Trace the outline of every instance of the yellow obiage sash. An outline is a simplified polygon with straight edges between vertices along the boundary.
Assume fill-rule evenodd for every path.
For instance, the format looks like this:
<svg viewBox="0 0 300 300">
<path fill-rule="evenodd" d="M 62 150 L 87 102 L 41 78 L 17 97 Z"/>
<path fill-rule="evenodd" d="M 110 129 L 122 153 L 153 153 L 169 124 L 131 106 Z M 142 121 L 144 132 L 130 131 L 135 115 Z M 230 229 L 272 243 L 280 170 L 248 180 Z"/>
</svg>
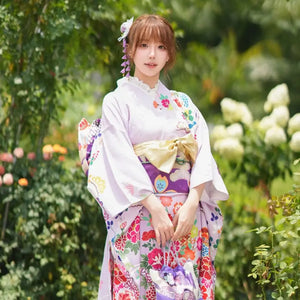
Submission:
<svg viewBox="0 0 300 300">
<path fill-rule="evenodd" d="M 170 140 L 161 140 L 148 141 L 140 144 L 134 145 L 134 150 L 137 156 L 143 155 L 148 159 L 150 163 L 163 172 L 170 173 L 175 163 L 178 152 L 179 151 L 184 153 L 185 157 L 193 163 L 195 162 L 198 151 L 198 147 L 197 143 L 192 134 L 188 134 L 188 135 Z"/>
</svg>

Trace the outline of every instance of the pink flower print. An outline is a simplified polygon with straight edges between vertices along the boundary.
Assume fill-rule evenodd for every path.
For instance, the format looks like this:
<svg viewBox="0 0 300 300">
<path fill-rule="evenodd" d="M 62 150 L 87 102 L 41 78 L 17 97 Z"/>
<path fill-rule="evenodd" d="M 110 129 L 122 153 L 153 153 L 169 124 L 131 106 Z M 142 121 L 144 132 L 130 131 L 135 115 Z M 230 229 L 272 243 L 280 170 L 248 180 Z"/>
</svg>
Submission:
<svg viewBox="0 0 300 300">
<path fill-rule="evenodd" d="M 123 222 L 120 226 L 121 229 L 123 229 L 127 226 L 127 222 L 125 222 L 127 221 Z"/>
<path fill-rule="evenodd" d="M 171 102 L 167 99 L 162 99 L 161 102 L 164 107 L 168 108 L 170 103 Z"/>
<path fill-rule="evenodd" d="M 154 248 L 148 255 L 148 261 L 149 265 L 150 265 L 156 270 L 160 270 L 162 268 L 163 262 L 163 253 L 161 249 Z"/>
<path fill-rule="evenodd" d="M 130 226 L 127 233 L 127 238 L 133 243 L 137 243 L 137 242 L 139 239 L 139 233 L 138 235 L 140 228 L 140 217 L 138 216 L 133 222 Z"/>
<path fill-rule="evenodd" d="M 202 240 L 200 236 L 197 240 L 197 248 L 200 252 L 202 248 Z"/>
</svg>

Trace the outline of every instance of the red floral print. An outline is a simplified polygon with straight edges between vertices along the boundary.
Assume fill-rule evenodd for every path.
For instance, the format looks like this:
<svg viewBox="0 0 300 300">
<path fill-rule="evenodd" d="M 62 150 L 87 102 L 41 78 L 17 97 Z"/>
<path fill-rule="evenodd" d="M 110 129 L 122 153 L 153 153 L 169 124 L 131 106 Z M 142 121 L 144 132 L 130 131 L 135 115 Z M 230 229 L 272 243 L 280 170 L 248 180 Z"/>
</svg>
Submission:
<svg viewBox="0 0 300 300">
<path fill-rule="evenodd" d="M 155 238 L 155 232 L 154 230 L 150 230 L 150 231 L 143 232 L 142 239 L 143 241 L 147 241 L 152 238 Z"/>
<path fill-rule="evenodd" d="M 154 285 L 152 285 L 147 289 L 146 294 L 146 298 L 147 300 L 151 300 L 156 299 L 156 293 Z"/>
<path fill-rule="evenodd" d="M 122 235 L 116 240 L 115 245 L 116 249 L 120 251 L 124 251 L 126 243 L 127 237 L 124 235 Z"/>
<path fill-rule="evenodd" d="M 126 277 L 124 273 L 120 270 L 117 264 L 114 264 L 114 270 L 113 281 L 115 285 L 118 285 L 122 283 L 122 282 L 126 282 Z"/>
<path fill-rule="evenodd" d="M 182 105 L 178 99 L 176 97 L 174 100 L 178 107 L 182 107 Z"/>
<path fill-rule="evenodd" d="M 121 289 L 117 294 L 115 299 L 118 300 L 136 300 L 136 296 L 135 295 L 131 290 L 125 289 Z"/>
</svg>

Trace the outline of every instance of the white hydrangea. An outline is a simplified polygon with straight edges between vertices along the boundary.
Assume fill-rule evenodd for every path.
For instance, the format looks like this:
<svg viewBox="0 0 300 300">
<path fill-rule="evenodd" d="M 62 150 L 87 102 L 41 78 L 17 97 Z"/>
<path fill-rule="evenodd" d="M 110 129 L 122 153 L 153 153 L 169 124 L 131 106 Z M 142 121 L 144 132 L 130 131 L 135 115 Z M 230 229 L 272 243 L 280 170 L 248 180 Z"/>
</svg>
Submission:
<svg viewBox="0 0 300 300">
<path fill-rule="evenodd" d="M 298 131 L 293 134 L 289 145 L 290 145 L 291 150 L 294 152 L 300 152 L 300 131 Z"/>
<path fill-rule="evenodd" d="M 300 113 L 295 114 L 289 121 L 288 126 L 288 131 L 289 135 L 291 135 L 296 132 L 299 131 L 300 131 Z"/>
<path fill-rule="evenodd" d="M 243 124 L 245 124 L 249 126 L 252 123 L 253 119 L 252 115 L 248 107 L 245 103 L 239 103 L 239 104 L 240 120 Z"/>
<path fill-rule="evenodd" d="M 289 112 L 288 108 L 285 106 L 282 105 L 275 108 L 274 109 L 271 114 L 270 117 L 274 119 L 277 125 L 281 127 L 285 127 L 287 124 L 289 120 L 290 115 Z"/>
<path fill-rule="evenodd" d="M 233 123 L 235 124 L 232 124 L 226 128 L 228 136 L 231 137 L 239 139 L 241 139 L 243 135 L 243 129 L 242 125 L 238 123 Z"/>
<path fill-rule="evenodd" d="M 214 126 L 211 133 L 210 138 L 212 142 L 213 143 L 214 143 L 218 140 L 226 138 L 228 135 L 226 128 L 224 125 L 218 125 Z"/>
<path fill-rule="evenodd" d="M 241 122 L 247 125 L 251 124 L 253 119 L 252 115 L 247 106 L 245 103 L 238 102 L 230 98 L 224 98 L 221 102 L 221 108 L 225 122 L 232 123 Z"/>
<path fill-rule="evenodd" d="M 240 160 L 243 156 L 244 152 L 244 149 L 242 145 L 238 139 L 230 137 L 227 137 L 227 138 L 219 140 L 215 143 L 214 147 L 217 152 L 223 157 L 228 160 L 232 161 L 236 161 Z"/>
<path fill-rule="evenodd" d="M 258 128 L 264 133 L 269 129 L 272 127 L 274 127 L 276 125 L 276 121 L 270 116 L 266 116 L 264 117 L 259 121 Z"/>
<path fill-rule="evenodd" d="M 266 103 L 264 104 L 264 108 L 267 113 L 271 112 L 275 107 L 282 106 L 282 105 L 287 106 L 290 102 L 289 93 L 287 85 L 286 86 L 285 82 L 274 87 L 268 94 Z"/>
<path fill-rule="evenodd" d="M 267 130 L 265 135 L 264 142 L 269 145 L 272 145 L 277 146 L 287 141 L 287 138 L 283 128 L 282 128 L 278 126 L 273 126 Z"/>
<path fill-rule="evenodd" d="M 14 78 L 14 83 L 15 85 L 19 85 L 23 83 L 22 79 L 23 78 L 18 77 Z"/>
</svg>

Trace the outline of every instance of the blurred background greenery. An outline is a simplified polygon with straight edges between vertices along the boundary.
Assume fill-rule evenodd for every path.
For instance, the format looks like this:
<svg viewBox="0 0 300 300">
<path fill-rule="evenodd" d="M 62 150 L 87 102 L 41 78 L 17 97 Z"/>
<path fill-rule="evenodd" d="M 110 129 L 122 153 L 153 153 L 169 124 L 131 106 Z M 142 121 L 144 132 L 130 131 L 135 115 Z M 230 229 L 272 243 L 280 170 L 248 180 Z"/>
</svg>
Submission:
<svg viewBox="0 0 300 300">
<path fill-rule="evenodd" d="M 2 226 L 2 235 L 0 243 L 0 299 L 95 299 L 105 235 L 105 229 L 100 210 L 86 190 L 86 180 L 78 165 L 77 142 L 77 124 L 83 116 L 90 121 L 100 116 L 103 96 L 116 86 L 116 80 L 120 77 L 121 47 L 117 40 L 121 23 L 132 16 L 136 17 L 144 13 L 157 13 L 166 17 L 174 27 L 178 43 L 177 65 L 163 80 L 169 88 L 186 92 L 197 105 L 211 127 L 222 122 L 220 103 L 225 96 L 246 103 L 256 119 L 264 115 L 263 105 L 271 88 L 281 83 L 287 83 L 290 99 L 289 110 L 291 116 L 299 112 L 300 44 L 300 2 L 296 0 L 175 0 L 171 1 L 145 0 L 27 0 L 0 0 L 0 153 L 12 153 L 16 147 L 22 147 L 26 153 L 35 152 L 37 159 L 15 158 L 13 163 L 2 161 L 1 166 L 14 175 L 14 184 L 0 186 L 0 219 Z M 221 205 L 225 218 L 224 231 L 217 258 L 218 281 L 216 291 L 216 299 L 253 299 L 257 298 L 294 299 L 299 298 L 299 273 L 291 273 L 291 268 L 299 272 L 299 259 L 294 259 L 299 251 L 299 235 L 293 236 L 290 232 L 299 233 L 299 209 L 289 211 L 295 219 L 284 224 L 287 234 L 283 237 L 273 233 L 283 229 L 276 222 L 289 217 L 282 214 L 287 199 L 280 196 L 289 192 L 291 201 L 299 204 L 299 198 L 294 198 L 293 179 L 289 174 L 272 179 L 268 198 L 261 186 L 249 187 L 242 173 L 236 176 L 237 165 L 228 164 L 222 157 L 215 155 L 231 195 L 230 199 Z M 68 154 L 62 158 L 55 152 L 51 160 L 45 160 L 42 149 L 45 144 L 58 144 L 68 148 Z M 268 202 L 270 194 L 278 204 L 278 217 L 270 217 Z M 19 177 L 29 178 L 28 186 L 21 186 L 16 183 Z M 255 252 L 261 244 L 271 245 L 269 251 Z M 252 229 L 272 226 L 275 231 L 261 230 L 258 235 Z M 261 259 L 254 265 L 262 268 L 252 271 L 255 254 Z M 285 237 L 290 247 L 280 248 Z"/>
</svg>

